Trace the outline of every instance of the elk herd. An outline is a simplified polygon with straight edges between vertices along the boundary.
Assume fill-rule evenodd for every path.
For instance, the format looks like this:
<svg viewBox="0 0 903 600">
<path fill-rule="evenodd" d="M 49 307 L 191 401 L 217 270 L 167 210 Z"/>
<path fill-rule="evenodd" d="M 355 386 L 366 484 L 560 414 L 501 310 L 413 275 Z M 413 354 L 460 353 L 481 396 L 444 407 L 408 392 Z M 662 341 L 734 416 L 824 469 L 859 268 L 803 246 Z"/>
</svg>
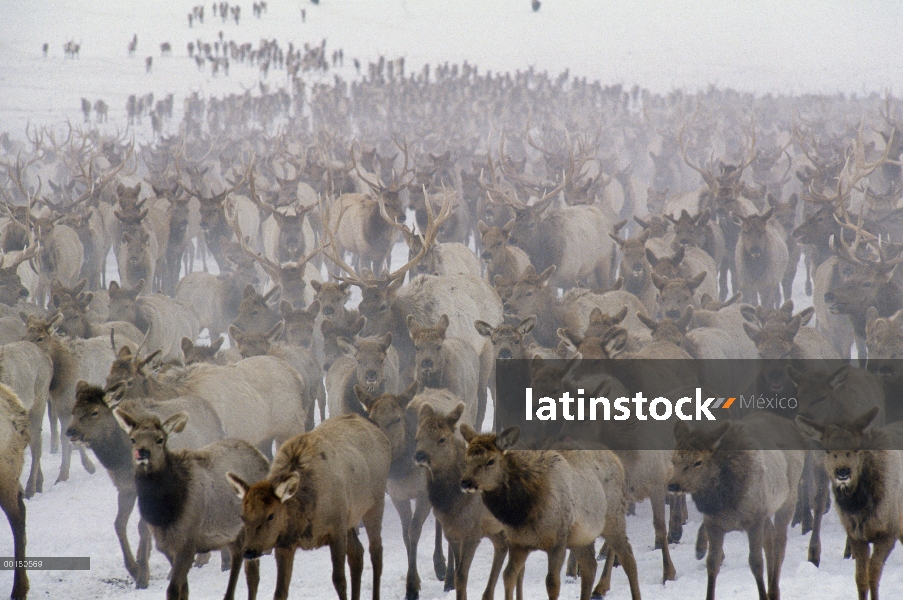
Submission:
<svg viewBox="0 0 903 600">
<path fill-rule="evenodd" d="M 463 600 L 476 549 L 485 536 L 495 549 L 483 599 L 492 598 L 501 577 L 506 600 L 524 597 L 524 563 L 534 549 L 548 554 L 547 595 L 559 598 L 562 568 L 580 577 L 580 599 L 600 597 L 618 584 L 639 600 L 641 579 L 626 525 L 631 504 L 650 499 L 656 548 L 662 551 L 662 584 L 672 580 L 689 498 L 703 516 L 694 551 L 707 564 L 707 600 L 714 600 L 726 532 L 744 531 L 759 599 L 776 600 L 790 527 L 811 531 L 807 560 L 819 566 L 822 550 L 819 529 L 831 503 L 847 534 L 859 597 L 877 599 L 882 567 L 903 530 L 903 408 L 898 360 L 903 352 L 903 106 L 894 97 L 758 97 L 725 91 L 663 96 L 538 72 L 482 73 L 467 63 L 405 74 L 403 62 L 379 60 L 363 79 L 283 92 L 210 101 L 189 97 L 180 133 L 144 146 L 90 129 L 28 129 L 25 142 L 3 137 L 0 188 L 0 503 L 11 524 L 16 557 L 25 557 L 26 500 L 47 491 L 41 470 L 42 430 L 49 421 L 51 452 L 62 456 L 56 483 L 68 480 L 73 451 L 90 474 L 100 462 L 119 494 L 114 526 L 126 570 L 138 588 L 149 587 L 152 544 L 171 563 L 167 599 L 187 599 L 191 567 L 221 551 L 227 598 L 233 598 L 242 567 L 253 599 L 269 554 L 276 556 L 276 599 L 288 598 L 296 550 L 328 546 L 338 598 L 361 598 L 365 530 L 375 599 L 379 599 L 384 559 L 382 528 L 386 493 L 400 516 L 406 557 L 405 598 L 418 599 L 421 583 L 416 551 L 427 516 L 436 515 L 432 572 Z M 742 413 L 709 429 L 681 424 L 669 432 L 673 450 L 615 450 L 576 443 L 577 432 L 539 450 L 506 418 L 519 408 L 496 403 L 496 361 L 526 359 L 533 387 L 569 384 L 556 359 L 771 359 L 755 379 L 722 381 L 713 373 L 670 373 L 660 378 L 663 389 L 704 384 L 799 399 L 795 421 L 769 412 Z M 636 383 L 629 368 L 600 384 L 605 393 L 629 396 Z M 758 441 L 779 437 L 798 441 L 792 450 L 761 450 Z M 24 600 L 30 587 L 24 570 L 16 570 L 11 597 Z M 137 502 L 139 539 L 135 551 L 126 526 Z M 604 567 L 597 582 L 596 538 L 603 538 Z M 213 12 L 239 20 L 238 12 L 221 2 Z M 614 565 L 622 566 L 627 582 L 611 581 Z M 28 447 L 31 471 L 20 487 Z M 188 17 L 203 22 L 203 6 Z"/>
</svg>

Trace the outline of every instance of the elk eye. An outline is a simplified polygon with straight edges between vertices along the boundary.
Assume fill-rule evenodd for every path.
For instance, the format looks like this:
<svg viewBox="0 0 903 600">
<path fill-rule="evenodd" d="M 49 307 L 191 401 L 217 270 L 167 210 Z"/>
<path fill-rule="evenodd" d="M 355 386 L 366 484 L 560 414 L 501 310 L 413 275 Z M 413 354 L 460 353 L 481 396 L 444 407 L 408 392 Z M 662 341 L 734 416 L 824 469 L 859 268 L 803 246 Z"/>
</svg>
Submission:
<svg viewBox="0 0 903 600">
<path fill-rule="evenodd" d="M 521 341 L 519 340 L 514 341 L 515 345 L 520 345 L 521 343 Z"/>
<path fill-rule="evenodd" d="M 439 439 L 438 444 L 444 444 L 446 441 L 446 437 L 445 439 L 444 437 Z"/>
<path fill-rule="evenodd" d="M 694 467 L 700 467 L 702 465 L 702 461 L 701 460 L 694 462 Z"/>
<path fill-rule="evenodd" d="M 272 513 L 267 517 L 267 521 L 272 521 L 274 519 L 275 515 L 275 513 Z"/>
<path fill-rule="evenodd" d="M 495 459 L 493 458 L 494 459 L 489 459 L 486 464 L 487 467 L 495 464 Z"/>
<path fill-rule="evenodd" d="M 44 340 L 44 336 L 40 336 L 35 340 L 38 342 L 43 342 Z"/>
<path fill-rule="evenodd" d="M 396 418 L 391 421 L 388 424 L 389 427 L 393 426 L 399 423 L 401 420 L 400 418 Z"/>
<path fill-rule="evenodd" d="M 134 445 L 136 442 L 137 441 L 133 438 L 130 438 L 131 443 Z"/>
<path fill-rule="evenodd" d="M 98 411 L 94 410 L 90 415 L 91 417 L 95 417 L 98 416 Z"/>
<path fill-rule="evenodd" d="M 380 305 L 379 310 L 381 312 L 386 311 L 387 309 L 387 305 L 383 304 L 384 305 Z"/>
<path fill-rule="evenodd" d="M 156 444 L 158 445 L 162 445 L 164 443 L 164 439 L 162 438 L 160 438 L 156 440 Z"/>
<path fill-rule="evenodd" d="M 259 312 L 258 310 L 253 310 L 251 314 L 254 316 L 258 316 Z"/>
<path fill-rule="evenodd" d="M 871 288 L 872 286 L 872 282 L 868 281 L 864 281 L 862 285 L 866 288 Z"/>
<path fill-rule="evenodd" d="M 532 292 L 528 292 L 524 295 L 527 297 L 532 297 L 533 293 Z"/>
</svg>

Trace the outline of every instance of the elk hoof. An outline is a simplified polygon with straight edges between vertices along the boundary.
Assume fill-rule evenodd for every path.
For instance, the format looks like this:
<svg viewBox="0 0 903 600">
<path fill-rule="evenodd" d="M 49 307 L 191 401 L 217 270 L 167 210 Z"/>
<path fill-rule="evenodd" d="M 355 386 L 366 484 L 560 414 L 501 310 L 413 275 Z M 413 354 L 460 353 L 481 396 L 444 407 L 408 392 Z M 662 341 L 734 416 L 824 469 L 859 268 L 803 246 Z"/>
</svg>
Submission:
<svg viewBox="0 0 903 600">
<path fill-rule="evenodd" d="M 405 600 L 418 600 L 419 598 L 419 591 L 414 590 L 410 590 L 406 593 Z"/>
<path fill-rule="evenodd" d="M 55 484 L 68 481 L 69 477 L 69 473 L 60 473 L 58 477 L 55 482 Z"/>
<path fill-rule="evenodd" d="M 454 590 L 455 588 L 454 582 L 446 582 L 444 586 L 444 592 L 446 593 Z"/>
<path fill-rule="evenodd" d="M 446 577 L 447 569 L 445 560 L 443 555 L 434 555 L 433 561 L 434 565 L 434 569 L 437 580 L 444 581 Z"/>
<path fill-rule="evenodd" d="M 665 569 L 663 576 L 663 582 L 662 580 L 663 585 L 668 581 L 676 581 L 676 570 L 672 565 Z"/>
<path fill-rule="evenodd" d="M 701 548 L 697 548 L 695 553 L 696 557 L 697 560 L 701 560 L 705 557 L 707 553 L 707 549 Z"/>
</svg>

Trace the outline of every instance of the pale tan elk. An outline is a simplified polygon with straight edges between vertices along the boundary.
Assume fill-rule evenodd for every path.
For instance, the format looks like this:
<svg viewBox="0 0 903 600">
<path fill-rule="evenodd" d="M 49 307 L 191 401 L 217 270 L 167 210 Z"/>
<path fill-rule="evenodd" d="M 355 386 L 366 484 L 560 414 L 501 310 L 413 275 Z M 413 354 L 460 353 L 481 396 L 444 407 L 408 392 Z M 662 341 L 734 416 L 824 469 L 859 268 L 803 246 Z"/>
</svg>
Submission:
<svg viewBox="0 0 903 600">
<path fill-rule="evenodd" d="M 288 599 L 294 555 L 297 548 L 314 549 L 328 544 L 332 560 L 332 581 L 340 600 L 348 600 L 349 596 L 345 568 L 346 557 L 351 571 L 350 600 L 359 600 L 364 552 L 356 530 L 361 521 L 366 529 L 373 572 L 372 599 L 379 600 L 383 561 L 383 551 L 381 533 L 386 485 L 391 461 L 391 444 L 377 426 L 358 415 L 345 415 L 328 419 L 313 431 L 294 437 L 281 447 L 266 478 L 253 486 L 235 474 L 227 475 L 235 492 L 242 499 L 243 555 L 246 560 L 253 560 L 275 548 L 277 568 L 277 581 L 274 600 Z"/>
<path fill-rule="evenodd" d="M 26 550 L 26 510 L 23 498 L 24 493 L 19 481 L 24 464 L 24 452 L 29 443 L 29 419 L 27 411 L 12 391 L 0 383 L 0 462 L 0 505 L 7 517 L 12 531 L 14 558 L 18 561 L 24 561 Z M 18 566 L 14 570 L 11 598 L 15 600 L 25 600 L 29 589 L 29 583 L 25 567 Z"/>
</svg>

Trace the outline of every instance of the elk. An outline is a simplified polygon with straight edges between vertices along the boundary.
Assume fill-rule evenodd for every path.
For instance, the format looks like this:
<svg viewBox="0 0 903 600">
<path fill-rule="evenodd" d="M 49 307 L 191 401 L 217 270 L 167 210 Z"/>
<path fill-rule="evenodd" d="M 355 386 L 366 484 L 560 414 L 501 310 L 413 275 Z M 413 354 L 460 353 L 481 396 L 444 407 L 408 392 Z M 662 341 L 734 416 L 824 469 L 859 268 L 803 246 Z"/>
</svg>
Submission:
<svg viewBox="0 0 903 600">
<path fill-rule="evenodd" d="M 481 259 L 487 263 L 487 278 L 492 282 L 496 276 L 511 280 L 518 280 L 526 269 L 531 263 L 526 253 L 518 247 L 508 244 L 509 237 L 514 228 L 515 220 L 509 220 L 503 227 L 490 226 L 482 221 L 478 221 L 478 230 L 481 235 Z"/>
<path fill-rule="evenodd" d="M 903 355 L 903 312 L 898 312 L 890 318 L 879 318 L 877 310 L 871 306 L 867 312 L 866 335 L 866 343 L 868 351 L 867 368 L 870 372 L 878 375 L 883 383 L 887 410 L 887 422 L 899 421 L 901 417 L 900 400 L 900 372 L 897 367 L 898 361 Z"/>
<path fill-rule="evenodd" d="M 409 279 L 416 274 L 452 275 L 459 274 L 481 277 L 481 263 L 472 250 L 462 243 L 458 242 L 445 242 L 437 243 L 435 239 L 426 239 L 423 235 L 412 232 L 405 224 L 399 227 L 409 251 L 409 258 L 417 256 L 425 246 L 423 257 L 409 273 Z M 426 230 L 441 231 L 441 227 L 436 227 L 433 223 L 432 208 L 429 212 L 430 216 Z"/>
<path fill-rule="evenodd" d="M 109 395 L 100 388 L 80 380 L 76 386 L 76 399 L 71 420 L 65 433 L 72 443 L 90 447 L 118 490 L 118 509 L 114 524 L 127 571 L 135 580 L 137 589 L 146 589 L 149 581 L 150 532 L 144 519 L 139 521 L 139 541 L 136 559 L 131 549 L 126 529 L 137 498 L 135 483 L 135 469 L 128 435 L 119 425 L 112 410 L 118 406 L 132 414 L 151 413 L 164 420 L 177 413 L 184 411 L 192 418 L 184 432 L 169 444 L 169 450 L 196 449 L 223 438 L 222 426 L 215 412 L 204 400 L 192 396 L 157 402 L 140 399 L 121 402 L 115 399 L 115 393 Z"/>
<path fill-rule="evenodd" d="M 800 416 L 796 417 L 797 424 L 806 434 L 819 442 L 825 450 L 824 465 L 831 481 L 835 508 L 847 534 L 855 564 L 855 581 L 860 600 L 878 599 L 878 589 L 885 561 L 903 532 L 903 477 L 903 453 L 898 449 L 900 440 L 880 428 L 869 427 L 879 412 L 879 407 L 873 407 L 855 418 L 838 423 L 822 423 Z"/>
<path fill-rule="evenodd" d="M 456 589 L 456 600 L 466 600 L 469 570 L 477 547 L 482 538 L 489 538 L 493 545 L 494 553 L 488 581 L 483 596 L 484 600 L 493 596 L 508 548 L 502 525 L 489 511 L 481 499 L 462 490 L 460 484 L 463 474 L 466 444 L 456 430 L 465 405 L 461 402 L 449 411 L 441 411 L 429 403 L 420 407 L 415 438 L 414 463 L 426 472 L 426 492 L 435 517 L 451 546 L 450 562 L 446 575 L 445 591 Z M 519 584 L 518 595 L 523 594 Z"/>
<path fill-rule="evenodd" d="M 267 477 L 252 485 L 233 473 L 227 475 L 235 493 L 242 501 L 241 513 L 244 523 L 242 552 L 246 560 L 258 559 L 263 553 L 275 548 L 277 571 L 276 600 L 287 600 L 294 556 L 296 548 L 311 549 L 329 545 L 332 559 L 332 581 L 340 600 L 348 600 L 347 582 L 344 565 L 347 558 L 351 572 L 351 600 L 359 600 L 364 552 L 356 530 L 361 521 L 366 529 L 373 572 L 372 600 L 379 600 L 383 553 L 381 533 L 385 494 L 391 461 L 391 443 L 377 426 L 358 415 L 346 415 L 328 419 L 313 431 L 295 437 L 281 446 Z"/>
<path fill-rule="evenodd" d="M 83 260 L 84 250 L 77 233 L 69 226 L 54 223 L 63 216 L 56 219 L 44 218 L 33 220 L 35 229 L 35 239 L 40 249 L 34 258 L 38 273 L 38 284 L 35 293 L 35 299 L 40 306 L 46 306 L 46 298 L 51 281 L 58 278 L 64 285 L 73 286 L 79 281 Z"/>
<path fill-rule="evenodd" d="M 173 367 L 159 374 L 147 373 L 147 366 L 159 356 L 159 351 L 142 358 L 129 347 L 121 347 L 108 371 L 105 389 L 119 389 L 123 399 L 148 398 L 159 401 L 185 396 L 197 396 L 207 401 L 214 409 L 220 418 L 227 437 L 245 440 L 255 445 L 266 455 L 272 455 L 273 441 L 281 442 L 302 431 L 306 422 L 304 388 L 299 375 L 284 362 L 272 357 L 253 357 L 225 366 L 198 364 L 187 367 Z M 252 420 L 246 415 L 256 415 Z"/>
<path fill-rule="evenodd" d="M 740 229 L 734 260 L 739 287 L 745 302 L 755 303 L 758 295 L 759 304 L 768 308 L 776 307 L 779 303 L 781 283 L 788 266 L 789 256 L 783 237 L 774 227 L 769 227 L 769 221 L 774 214 L 775 208 L 771 207 L 763 215 L 755 214 L 746 217 L 734 213 L 731 218 Z"/>
<path fill-rule="evenodd" d="M 494 290 L 482 279 L 466 275 L 449 275 L 445 276 L 423 275 L 417 276 L 407 285 L 402 287 L 404 275 L 422 259 L 425 252 L 426 245 L 423 250 L 398 269 L 379 278 L 368 276 L 362 278 L 332 250 L 326 256 L 349 275 L 343 279 L 361 289 L 362 299 L 358 308 L 366 323 L 363 334 L 372 335 L 379 331 L 392 333 L 399 360 L 400 372 L 404 381 L 413 380 L 415 353 L 406 324 L 407 315 L 414 315 L 420 323 L 437 322 L 442 313 L 449 316 L 449 335 L 466 339 L 477 353 L 482 355 L 487 344 L 471 326 L 475 317 L 494 324 L 502 321 L 502 304 Z M 437 227 L 448 213 L 449 204 L 447 203 L 434 222 Z M 435 229 L 424 233 L 426 240 L 434 239 Z M 327 229 L 327 236 L 331 238 L 333 234 Z M 330 246 L 334 247 L 334 240 L 330 238 Z"/>
<path fill-rule="evenodd" d="M 299 374 L 304 384 L 304 409 L 306 413 L 305 430 L 311 430 L 314 426 L 314 416 L 318 405 L 321 421 L 325 420 L 326 398 L 322 369 L 311 351 L 302 346 L 284 344 L 277 341 L 283 334 L 286 322 L 280 321 L 270 330 L 263 334 L 243 332 L 234 325 L 230 326 L 229 333 L 234 340 L 242 357 L 246 359 L 257 356 L 269 356 L 282 360 Z"/>
<path fill-rule="evenodd" d="M 41 429 L 48 403 L 53 371 L 53 364 L 48 356 L 35 344 L 25 341 L 21 341 L 0 346 L 0 382 L 13 391 L 28 413 L 31 460 L 29 476 L 24 490 L 25 498 L 31 498 L 37 493 L 43 492 L 43 474 L 41 469 L 42 443 Z"/>
<path fill-rule="evenodd" d="M 652 272 L 658 276 L 673 279 L 681 278 L 689 280 L 703 273 L 714 273 L 718 269 L 715 261 L 704 251 L 694 246 L 679 246 L 672 254 L 668 255 L 663 254 L 659 255 L 654 253 L 651 248 L 647 247 L 646 252 L 646 259 L 652 268 Z M 714 277 L 710 276 L 703 279 L 698 290 L 700 299 L 704 293 L 713 298 L 718 298 L 717 287 Z"/>
<path fill-rule="evenodd" d="M 716 581 L 724 557 L 723 542 L 725 533 L 732 531 L 746 531 L 749 539 L 749 564 L 757 585 L 760 600 L 779 597 L 779 582 L 787 538 L 787 529 L 794 512 L 805 455 L 804 450 L 760 450 L 760 444 L 768 441 L 788 443 L 797 442 L 797 447 L 804 448 L 802 438 L 792 424 L 781 418 L 767 413 L 754 413 L 739 423 L 725 422 L 708 430 L 692 429 L 684 422 L 676 422 L 674 430 L 676 444 L 673 456 L 674 474 L 668 486 L 669 491 L 690 493 L 697 508 L 703 515 L 703 525 L 697 545 L 697 558 L 703 558 L 708 544 L 707 571 L 707 600 L 714 600 Z M 763 572 L 763 562 L 767 562 L 767 588 Z"/>
<path fill-rule="evenodd" d="M 78 380 L 84 380 L 94 385 L 102 384 L 112 362 L 116 356 L 110 347 L 109 338 L 99 337 L 82 340 L 58 336 L 56 331 L 62 318 L 59 312 L 49 320 L 23 315 L 27 330 L 25 340 L 36 344 L 53 364 L 53 373 L 49 387 L 51 415 L 64 429 L 70 417 L 75 399 L 75 387 Z M 62 463 L 57 481 L 68 481 L 72 447 L 65 437 L 62 441 Z M 83 448 L 79 448 L 82 465 L 90 473 L 94 473 L 95 467 Z"/>
<path fill-rule="evenodd" d="M 17 561 L 24 561 L 26 549 L 26 510 L 23 498 L 24 493 L 19 480 L 24 464 L 24 452 L 30 441 L 29 414 L 12 390 L 0 383 L 0 459 L 0 506 L 6 515 L 10 525 L 13 539 L 14 557 Z M 15 600 L 25 600 L 29 589 L 29 582 L 24 566 L 15 565 L 11 598 Z"/>
<path fill-rule="evenodd" d="M 637 237 L 629 239 L 623 239 L 614 234 L 609 234 L 610 238 L 614 240 L 621 250 L 622 256 L 618 273 L 623 280 L 623 290 L 636 296 L 644 305 L 646 312 L 652 312 L 654 308 L 656 292 L 651 277 L 652 267 L 646 256 L 646 243 L 649 239 L 650 232 L 646 230 Z"/>
<path fill-rule="evenodd" d="M 366 416 L 380 428 L 390 441 L 392 448 L 392 463 L 390 467 L 387 490 L 401 520 L 403 537 L 408 558 L 408 569 L 406 581 L 406 599 L 416 600 L 420 590 L 420 580 L 416 563 L 417 548 L 424 522 L 430 511 L 430 503 L 428 499 L 425 472 L 415 466 L 413 459 L 416 445 L 417 415 L 423 405 L 443 410 L 448 410 L 460 403 L 460 397 L 448 390 L 427 388 L 418 394 L 421 383 L 416 380 L 401 394 L 371 394 L 358 384 L 354 389 L 355 394 L 366 410 Z M 434 556 L 434 565 L 437 576 L 446 575 L 441 546 L 441 531 L 437 527 Z M 414 509 L 412 513 L 410 502 L 414 502 Z"/>
<path fill-rule="evenodd" d="M 227 439 L 211 443 L 197 450 L 173 451 L 166 446 L 170 437 L 184 430 L 189 417 L 181 411 L 161 422 L 157 416 L 134 416 L 118 406 L 113 413 L 120 425 L 129 435 L 135 463 L 134 480 L 139 511 L 155 539 L 157 548 L 166 556 L 173 568 L 166 597 L 172 600 L 188 600 L 188 574 L 197 553 L 226 548 L 231 551 L 231 570 L 225 599 L 232 600 L 242 562 L 242 527 L 240 504 L 230 492 L 226 473 L 237 475 L 245 481 L 256 482 L 266 477 L 268 466 L 266 458 L 253 446 L 241 440 Z M 255 596 L 259 580 L 259 561 L 250 560 L 244 564 L 250 598 Z"/>
<path fill-rule="evenodd" d="M 372 194 L 343 194 L 336 199 L 333 207 L 338 210 L 328 210 L 324 224 L 328 228 L 334 230 L 335 253 L 340 257 L 347 251 L 353 255 L 354 265 L 359 269 L 366 267 L 374 272 L 389 266 L 391 249 L 397 237 L 396 223 L 404 223 L 406 204 L 400 194 L 414 179 L 403 180 L 412 172 L 408 166 L 408 151 L 406 142 L 403 148 L 405 158 L 401 173 L 386 184 L 377 173 L 373 179 L 361 172 L 352 150 L 350 154 L 358 177 L 371 188 Z"/>
<path fill-rule="evenodd" d="M 652 272 L 652 282 L 658 290 L 656 297 L 655 315 L 676 319 L 680 317 L 684 307 L 689 306 L 697 307 L 701 294 L 695 293 L 705 279 L 708 273 L 703 272 L 689 279 L 679 278 L 671 278 Z"/>
<path fill-rule="evenodd" d="M 163 361 L 178 361 L 181 356 L 180 342 L 183 336 L 193 340 L 197 338 L 199 331 L 198 318 L 191 307 L 158 293 L 138 296 L 145 285 L 145 280 L 141 279 L 132 288 L 122 287 L 116 282 L 111 282 L 109 287 L 110 303 L 109 321 L 128 321 L 145 335 L 144 344 L 150 352 L 161 350 Z"/>
<path fill-rule="evenodd" d="M 517 427 L 510 427 L 497 434 L 479 434 L 464 423 L 458 428 L 467 443 L 465 466 L 460 485 L 465 492 L 478 493 L 490 513 L 502 523 L 509 546 L 509 561 L 503 573 L 506 600 L 512 600 L 515 586 L 522 577 L 525 560 L 532 550 L 543 550 L 550 556 L 546 585 L 549 600 L 557 600 L 560 588 L 560 573 L 569 547 L 576 555 L 581 575 L 581 600 L 587 600 L 607 585 L 606 573 L 595 591 L 593 585 L 596 569 L 594 546 L 595 538 L 601 535 L 619 558 L 628 577 L 633 600 L 639 600 L 640 594 L 634 555 L 626 533 L 626 507 L 624 469 L 616 455 L 609 451 L 533 451 L 507 452 L 516 444 L 520 432 Z"/>
<path fill-rule="evenodd" d="M 391 332 L 377 338 L 338 338 L 337 343 L 343 355 L 333 362 L 326 374 L 325 382 L 330 417 L 352 412 L 363 415 L 363 410 L 354 392 L 354 386 L 360 384 L 369 394 L 398 393 L 399 387 L 398 354 L 392 346 L 393 337 Z"/>
<path fill-rule="evenodd" d="M 442 314 L 435 326 L 426 326 L 418 322 L 414 314 L 407 317 L 407 328 L 415 348 L 416 378 L 424 387 L 446 389 L 465 402 L 467 409 L 465 421 L 481 428 L 485 414 L 487 398 L 487 390 L 493 369 L 491 346 L 486 346 L 484 352 L 479 356 L 466 341 L 447 335 L 449 319 L 447 314 Z"/>
</svg>

